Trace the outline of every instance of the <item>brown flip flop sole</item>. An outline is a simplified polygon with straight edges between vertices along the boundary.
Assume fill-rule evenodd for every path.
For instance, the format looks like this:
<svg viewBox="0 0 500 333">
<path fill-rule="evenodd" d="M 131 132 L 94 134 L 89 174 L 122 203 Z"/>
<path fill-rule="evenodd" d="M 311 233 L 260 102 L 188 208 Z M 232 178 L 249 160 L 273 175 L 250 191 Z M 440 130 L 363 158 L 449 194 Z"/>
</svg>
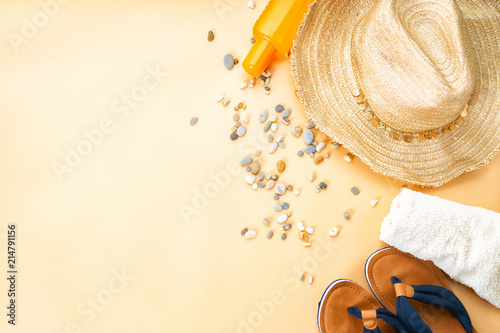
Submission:
<svg viewBox="0 0 500 333">
<path fill-rule="evenodd" d="M 318 315 L 318 326 L 321 333 L 348 333 L 363 332 L 363 321 L 353 316 L 348 313 L 348 308 L 355 306 L 362 310 L 375 310 L 383 306 L 367 291 L 355 282 L 348 280 L 336 280 L 325 291 L 319 304 Z M 375 319 L 377 324 L 382 333 L 395 333 L 394 328 L 379 319 Z"/>
<path fill-rule="evenodd" d="M 382 249 L 372 254 L 368 259 L 365 266 L 365 274 L 371 289 L 380 303 L 390 311 L 396 314 L 396 293 L 395 288 L 391 281 L 392 276 L 398 277 L 404 284 L 415 285 L 432 285 L 442 287 L 452 291 L 450 286 L 441 270 L 430 261 L 425 261 L 391 247 Z M 409 299 L 410 304 L 414 307 L 422 319 L 429 327 L 433 332 L 446 333 L 465 333 L 466 331 L 455 316 L 449 311 L 433 305 L 423 303 Z"/>
</svg>

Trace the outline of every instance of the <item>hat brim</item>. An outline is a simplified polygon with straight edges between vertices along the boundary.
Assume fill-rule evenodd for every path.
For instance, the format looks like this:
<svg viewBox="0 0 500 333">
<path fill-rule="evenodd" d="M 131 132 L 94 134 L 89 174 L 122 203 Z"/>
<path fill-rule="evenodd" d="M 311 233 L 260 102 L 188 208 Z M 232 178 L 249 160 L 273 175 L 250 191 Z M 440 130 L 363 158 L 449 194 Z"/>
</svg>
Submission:
<svg viewBox="0 0 500 333">
<path fill-rule="evenodd" d="M 310 6 L 294 40 L 291 57 L 293 75 L 299 97 L 309 119 L 314 120 L 317 128 L 350 151 L 378 173 L 422 186 L 438 187 L 465 173 L 478 169 L 489 162 L 500 149 L 500 93 L 499 89 L 500 49 L 500 11 L 494 1 L 462 0 L 457 1 L 463 13 L 467 31 L 472 42 L 471 59 L 475 62 L 474 85 L 467 116 L 453 131 L 422 143 L 415 140 L 409 143 L 392 139 L 386 133 L 372 126 L 352 96 L 356 83 L 350 64 L 350 45 L 351 37 L 357 23 L 375 4 L 377 0 L 318 0 Z"/>
</svg>

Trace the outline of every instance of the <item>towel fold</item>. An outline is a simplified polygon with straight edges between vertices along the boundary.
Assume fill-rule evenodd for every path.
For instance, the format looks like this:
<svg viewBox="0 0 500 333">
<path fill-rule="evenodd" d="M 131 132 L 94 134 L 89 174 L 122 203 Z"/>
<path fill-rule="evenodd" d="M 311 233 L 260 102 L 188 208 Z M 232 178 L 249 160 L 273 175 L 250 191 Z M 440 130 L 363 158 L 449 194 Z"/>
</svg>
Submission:
<svg viewBox="0 0 500 333">
<path fill-rule="evenodd" d="M 457 281 L 472 288 L 481 297 L 500 309 L 500 214 L 483 208 L 464 205 L 407 189 L 403 189 L 401 193 L 394 199 L 389 213 L 382 222 L 380 239 L 404 252 L 409 253 L 423 260 L 430 260 L 452 278 Z"/>
</svg>

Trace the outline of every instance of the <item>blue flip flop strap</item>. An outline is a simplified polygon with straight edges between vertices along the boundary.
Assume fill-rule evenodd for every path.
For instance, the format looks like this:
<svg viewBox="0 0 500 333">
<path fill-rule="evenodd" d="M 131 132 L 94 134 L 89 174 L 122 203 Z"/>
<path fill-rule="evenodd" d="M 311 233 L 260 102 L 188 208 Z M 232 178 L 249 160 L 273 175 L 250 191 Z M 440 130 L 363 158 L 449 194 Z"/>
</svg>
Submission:
<svg viewBox="0 0 500 333">
<path fill-rule="evenodd" d="M 404 323 L 395 315 L 391 312 L 383 308 L 376 309 L 377 318 L 378 318 L 391 325 L 395 328 L 398 333 L 408 333 L 410 332 L 406 327 Z M 359 319 L 362 319 L 362 313 L 359 308 L 354 306 L 349 308 L 348 309 L 349 314 Z M 372 330 L 367 328 L 363 326 L 363 333 L 382 333 L 378 327 Z"/>
<path fill-rule="evenodd" d="M 411 299 L 424 303 L 439 307 L 448 310 L 454 314 L 466 331 L 468 333 L 472 333 L 473 332 L 470 318 L 465 308 L 458 298 L 449 290 L 442 287 L 431 285 L 411 285 L 414 290 L 414 296 L 408 297 L 403 295 L 397 296 L 396 309 L 398 315 L 405 324 L 412 330 L 419 333 L 433 333 L 429 327 L 421 318 L 418 313 L 408 300 Z M 402 283 L 400 279 L 393 276 L 391 280 L 393 284 Z"/>
</svg>

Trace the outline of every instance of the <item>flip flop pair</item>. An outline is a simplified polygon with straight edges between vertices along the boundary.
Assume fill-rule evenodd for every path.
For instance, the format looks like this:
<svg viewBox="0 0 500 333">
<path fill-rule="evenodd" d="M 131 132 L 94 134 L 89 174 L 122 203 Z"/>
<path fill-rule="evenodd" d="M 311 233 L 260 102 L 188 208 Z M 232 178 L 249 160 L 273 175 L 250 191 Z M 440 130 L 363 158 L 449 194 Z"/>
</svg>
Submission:
<svg viewBox="0 0 500 333">
<path fill-rule="evenodd" d="M 372 254 L 365 263 L 365 274 L 371 290 L 376 297 L 353 281 L 344 279 L 334 281 L 325 291 L 319 304 L 318 315 L 318 326 L 321 333 L 433 333 L 476 333 L 465 308 L 458 298 L 452 293 L 451 288 L 441 270 L 430 261 L 421 260 L 407 253 L 402 252 L 394 248 L 384 248 Z"/>
</svg>

